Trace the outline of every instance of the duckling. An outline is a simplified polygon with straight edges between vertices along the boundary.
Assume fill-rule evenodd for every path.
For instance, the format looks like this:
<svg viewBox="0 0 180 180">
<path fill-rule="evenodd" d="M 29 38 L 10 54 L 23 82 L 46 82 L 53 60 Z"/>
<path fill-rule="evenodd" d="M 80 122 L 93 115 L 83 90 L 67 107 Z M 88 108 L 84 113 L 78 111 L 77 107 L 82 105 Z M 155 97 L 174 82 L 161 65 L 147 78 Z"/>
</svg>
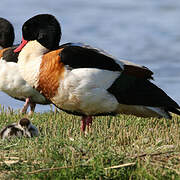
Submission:
<svg viewBox="0 0 180 180">
<path fill-rule="evenodd" d="M 13 137 L 22 137 L 22 136 L 30 138 L 36 136 L 40 135 L 39 134 L 38 129 L 33 125 L 32 124 L 30 120 L 26 118 L 22 118 L 18 123 L 13 123 L 5 127 L 0 131 L 0 135 L 1 139 L 5 139 L 5 138 L 9 139 Z"/>
</svg>

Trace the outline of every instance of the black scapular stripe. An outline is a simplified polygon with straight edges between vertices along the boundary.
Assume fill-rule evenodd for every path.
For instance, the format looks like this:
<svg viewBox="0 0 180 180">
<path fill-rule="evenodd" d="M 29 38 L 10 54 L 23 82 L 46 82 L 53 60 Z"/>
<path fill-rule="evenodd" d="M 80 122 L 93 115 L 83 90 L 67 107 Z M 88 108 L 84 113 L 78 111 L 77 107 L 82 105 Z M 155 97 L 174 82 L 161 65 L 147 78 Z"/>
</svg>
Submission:
<svg viewBox="0 0 180 180">
<path fill-rule="evenodd" d="M 65 44 L 67 45 L 62 45 L 61 48 L 65 48 L 60 52 L 61 62 L 62 62 L 72 68 L 96 68 L 113 71 L 122 71 L 122 69 L 119 64 L 116 63 L 114 59 L 104 54 L 99 52 L 97 49 L 93 49 L 84 47 L 76 46 L 72 46 L 69 44 Z"/>
</svg>

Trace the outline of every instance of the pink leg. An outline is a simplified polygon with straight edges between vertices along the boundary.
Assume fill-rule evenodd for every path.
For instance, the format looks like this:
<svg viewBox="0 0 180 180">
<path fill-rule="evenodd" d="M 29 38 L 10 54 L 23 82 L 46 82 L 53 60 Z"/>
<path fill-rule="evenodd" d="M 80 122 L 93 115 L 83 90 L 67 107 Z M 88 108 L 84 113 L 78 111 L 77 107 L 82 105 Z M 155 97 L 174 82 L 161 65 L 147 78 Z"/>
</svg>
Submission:
<svg viewBox="0 0 180 180">
<path fill-rule="evenodd" d="M 29 107 L 30 102 L 30 98 L 26 98 L 25 103 L 21 111 L 21 113 L 26 113 L 27 111 L 28 106 Z"/>
<path fill-rule="evenodd" d="M 30 103 L 30 110 L 29 115 L 32 115 L 34 112 L 36 104 L 31 102 Z"/>
<path fill-rule="evenodd" d="M 84 132 L 85 132 L 86 126 L 86 116 L 83 116 L 81 120 L 81 131 Z"/>
<path fill-rule="evenodd" d="M 85 132 L 86 128 L 87 125 L 88 131 L 92 124 L 92 116 L 83 116 L 81 120 L 81 131 L 84 132 Z"/>
<path fill-rule="evenodd" d="M 92 116 L 87 116 L 86 119 L 86 125 L 89 127 L 93 126 L 92 125 Z"/>
</svg>

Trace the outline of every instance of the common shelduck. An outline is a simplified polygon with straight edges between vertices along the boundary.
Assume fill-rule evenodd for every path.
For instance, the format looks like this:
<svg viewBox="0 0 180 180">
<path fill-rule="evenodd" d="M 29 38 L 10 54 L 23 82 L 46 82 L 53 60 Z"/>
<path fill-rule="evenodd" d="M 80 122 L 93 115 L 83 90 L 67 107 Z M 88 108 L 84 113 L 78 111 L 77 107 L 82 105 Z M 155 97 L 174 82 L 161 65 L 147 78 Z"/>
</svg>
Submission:
<svg viewBox="0 0 180 180">
<path fill-rule="evenodd" d="M 26 118 L 21 119 L 18 123 L 13 123 L 5 127 L 0 131 L 0 135 L 1 139 L 5 139 L 5 138 L 9 139 L 13 137 L 20 137 L 24 136 L 25 137 L 30 137 L 28 138 L 32 137 L 40 135 L 39 134 L 38 129 L 33 125 L 32 125 L 30 120 Z"/>
<path fill-rule="evenodd" d="M 25 101 L 25 103 L 22 109 L 22 113 L 26 113 L 28 106 L 30 106 L 30 112 L 28 113 L 32 114 L 34 112 L 36 103 L 41 104 L 49 104 L 50 102 L 42 95 L 36 90 L 31 87 L 22 77 L 19 72 L 18 68 L 17 59 L 19 53 L 14 53 L 13 49 L 14 50 L 17 46 L 11 47 L 13 45 L 14 37 L 14 29 L 11 23 L 5 19 L 4 18 L 0 18 L 0 45 L 3 49 L 0 50 L 0 91 L 2 91 L 14 98 L 20 100 Z"/>
<path fill-rule="evenodd" d="M 79 43 L 69 43 L 59 46 L 59 42 L 61 37 L 61 28 L 59 23 L 54 16 L 47 14 L 41 14 L 33 17 L 26 21 L 22 28 L 23 36 L 21 45 L 14 51 L 16 52 L 20 51 L 18 59 L 18 64 L 20 68 L 20 72 L 22 76 L 29 84 L 35 88 L 59 108 L 69 113 L 82 116 L 82 123 L 81 127 L 82 131 L 85 131 L 86 126 L 90 126 L 92 122 L 92 116 L 105 115 L 115 115 L 121 113 L 126 114 L 130 114 L 143 117 L 158 117 L 171 118 L 170 112 L 180 115 L 179 105 L 173 100 L 162 90 L 151 82 L 153 72 L 146 67 L 137 65 L 130 62 L 116 59 L 101 50 Z"/>
</svg>

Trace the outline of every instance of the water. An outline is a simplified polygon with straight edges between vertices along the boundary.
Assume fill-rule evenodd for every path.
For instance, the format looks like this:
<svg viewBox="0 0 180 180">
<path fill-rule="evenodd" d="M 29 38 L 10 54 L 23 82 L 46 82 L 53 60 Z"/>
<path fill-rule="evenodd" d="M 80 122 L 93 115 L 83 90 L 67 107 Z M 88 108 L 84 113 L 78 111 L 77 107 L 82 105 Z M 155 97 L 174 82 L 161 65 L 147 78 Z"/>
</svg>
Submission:
<svg viewBox="0 0 180 180">
<path fill-rule="evenodd" d="M 61 43 L 70 42 L 83 42 L 105 50 L 109 53 L 118 58 L 126 59 L 136 63 L 144 65 L 150 68 L 154 72 L 155 82 L 153 82 L 159 86 L 175 100 L 180 103 L 180 49 L 180 23 L 179 19 L 180 15 L 180 0 L 153 0 L 149 1 L 143 0 L 128 0 L 124 1 L 120 0 L 101 0 L 97 1 L 93 0 L 89 1 L 81 0 L 30 0 L 20 0 L 16 1 L 8 0 L 2 0 L 0 8 L 0 16 L 4 17 L 11 21 L 14 26 L 16 35 L 15 43 L 19 43 L 21 38 L 21 27 L 24 21 L 33 16 L 40 13 L 49 13 L 55 15 L 61 23 L 63 35 L 62 38 Z M 5 107 L 10 106 L 16 109 L 21 108 L 23 103 L 13 99 L 2 93 L 0 93 L 0 103 L 4 105 Z M 49 106 L 40 106 L 39 104 L 36 110 L 42 112 L 50 109 Z"/>
</svg>

